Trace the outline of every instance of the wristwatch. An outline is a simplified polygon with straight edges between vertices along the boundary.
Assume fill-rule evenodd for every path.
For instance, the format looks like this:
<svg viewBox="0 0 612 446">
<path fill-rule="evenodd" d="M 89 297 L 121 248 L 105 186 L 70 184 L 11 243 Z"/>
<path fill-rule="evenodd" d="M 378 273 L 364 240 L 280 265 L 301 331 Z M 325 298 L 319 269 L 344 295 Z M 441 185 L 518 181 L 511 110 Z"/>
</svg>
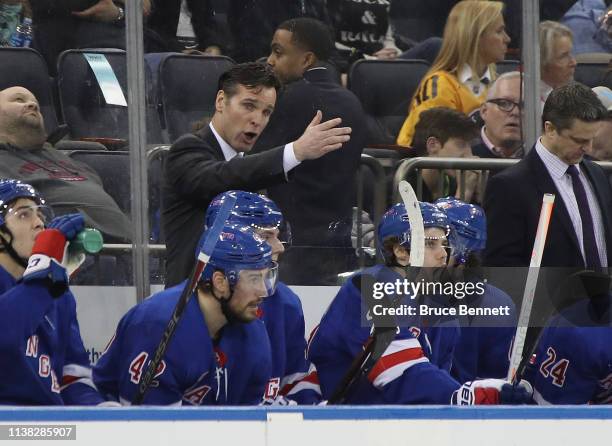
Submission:
<svg viewBox="0 0 612 446">
<path fill-rule="evenodd" d="M 118 11 L 118 15 L 116 19 L 115 20 L 116 23 L 123 21 L 125 17 L 124 10 L 121 6 L 115 5 L 116 6 Z"/>
</svg>

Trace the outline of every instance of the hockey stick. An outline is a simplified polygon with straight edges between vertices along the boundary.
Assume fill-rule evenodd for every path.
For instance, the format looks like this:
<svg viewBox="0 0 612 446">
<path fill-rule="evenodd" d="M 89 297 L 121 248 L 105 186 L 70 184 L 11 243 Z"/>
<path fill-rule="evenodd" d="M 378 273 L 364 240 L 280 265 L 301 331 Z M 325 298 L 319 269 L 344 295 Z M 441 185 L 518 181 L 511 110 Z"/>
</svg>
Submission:
<svg viewBox="0 0 612 446">
<path fill-rule="evenodd" d="M 328 400 L 328 404 L 342 404 L 363 376 L 368 374 L 384 353 L 394 339 L 397 333 L 396 323 L 393 317 L 388 315 L 383 317 L 377 316 L 373 322 L 371 334 L 366 343 L 363 352 L 356 357 L 331 396 Z M 398 187 L 409 218 L 411 243 L 410 262 L 411 266 L 422 267 L 424 260 L 424 229 L 422 216 L 419 203 L 412 187 L 408 182 L 402 181 Z M 371 275 L 362 275 L 360 284 L 362 299 L 365 299 L 370 315 L 373 315 L 373 306 L 381 303 L 374 300 L 372 295 L 374 279 Z M 386 306 L 390 306 L 387 299 Z"/>
<path fill-rule="evenodd" d="M 423 265 L 424 261 L 424 252 L 425 240 L 423 220 L 419 203 L 412 187 L 407 181 L 404 180 L 399 183 L 399 191 L 403 202 L 406 209 L 410 225 L 410 233 L 411 237 L 410 244 L 410 265 L 419 267 Z"/>
<path fill-rule="evenodd" d="M 542 205 L 534 242 L 529 269 L 520 312 L 517 327 L 514 338 L 507 377 L 508 381 L 513 382 L 518 381 L 529 358 L 524 354 L 525 342 L 527 335 L 533 302 L 536 290 L 539 272 L 552 211 L 555 198 L 555 194 L 544 194 L 542 201 Z"/>
<path fill-rule="evenodd" d="M 163 333 L 162 337 L 148 366 L 146 371 L 138 385 L 137 392 L 132 401 L 132 405 L 141 405 L 146 394 L 155 376 L 158 367 L 165 353 L 188 303 L 195 290 L 202 273 L 212 254 L 228 217 L 236 202 L 236 197 L 230 194 L 224 201 L 219 211 L 212 227 L 208 233 L 189 280 L 182 292 L 173 311 L 172 315 Z"/>
</svg>

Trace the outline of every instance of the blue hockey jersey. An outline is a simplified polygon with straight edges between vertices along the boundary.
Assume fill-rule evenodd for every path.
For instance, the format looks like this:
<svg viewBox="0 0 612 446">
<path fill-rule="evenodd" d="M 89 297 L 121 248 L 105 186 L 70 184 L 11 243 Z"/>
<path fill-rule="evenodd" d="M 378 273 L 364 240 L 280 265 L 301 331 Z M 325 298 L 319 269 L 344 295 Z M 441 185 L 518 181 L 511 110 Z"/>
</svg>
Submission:
<svg viewBox="0 0 612 446">
<path fill-rule="evenodd" d="M 456 336 L 456 331 L 448 328 L 428 327 L 419 326 L 419 321 L 412 322 L 402 317 L 399 332 L 380 359 L 347 399 L 347 404 L 449 404 L 452 393 L 461 386 L 447 372 L 431 362 L 432 351 L 429 347 L 436 345 L 443 349 L 446 353 L 436 360 L 446 365 L 449 350 L 452 357 L 452 349 L 442 347 L 445 343 L 437 337 L 432 344 L 429 334 Z M 336 388 L 356 356 L 361 353 L 370 333 L 370 327 L 362 325 L 363 316 L 367 311 L 360 295 L 359 283 L 361 274 L 371 274 L 377 282 L 392 282 L 401 277 L 389 268 L 378 265 L 354 275 L 343 285 L 325 313 L 320 324 L 311 337 L 308 348 L 308 357 L 315 365 L 318 372 L 322 394 L 325 399 L 329 398 Z M 405 305 L 411 304 L 408 296 L 403 296 Z"/>
<path fill-rule="evenodd" d="M 265 398 L 272 399 L 282 395 L 301 404 L 315 404 L 321 401 L 320 388 L 316 371 L 306 357 L 305 323 L 301 303 L 298 296 L 284 283 L 278 282 L 274 294 L 264 300 L 261 306 L 260 318 L 264 321 L 270 340 L 272 351 L 272 377 L 269 382 L 265 394 Z"/>
<path fill-rule="evenodd" d="M 516 330 L 516 307 L 509 295 L 497 288 L 487 284 L 484 293 L 480 296 L 474 296 L 465 302 L 472 308 L 493 308 L 506 305 L 510 308 L 509 315 L 498 316 L 494 317 L 488 316 L 460 316 L 461 332 L 455 350 L 452 374 L 459 382 L 463 382 L 486 378 L 503 378 L 507 376 L 511 343 Z"/>
<path fill-rule="evenodd" d="M 43 281 L 17 282 L 4 268 L 0 267 L 0 350 L 1 365 L 0 372 L 0 405 L 94 405 L 104 401 L 92 382 L 88 356 L 83 345 L 76 316 L 76 302 L 71 292 L 67 291 L 57 299 L 53 297 Z"/>
<path fill-rule="evenodd" d="M 215 342 L 211 338 L 195 294 L 189 301 L 156 374 L 155 379 L 144 400 L 144 404 L 169 405 L 257 404 L 261 402 L 271 371 L 271 355 L 268 337 L 263 322 L 258 320 L 245 324 L 238 323 L 226 325 L 222 330 L 219 340 Z M 95 366 L 93 375 L 95 383 L 102 394 L 123 404 L 130 404 L 139 383 L 170 319 L 181 292 L 186 282 L 158 293 L 131 309 L 119 322 L 115 335 Z"/>
<path fill-rule="evenodd" d="M 612 295 L 605 303 L 607 310 L 601 319 L 595 317 L 593 301 L 587 300 L 580 301 L 553 318 L 548 327 L 544 329 L 537 347 L 535 363 L 531 367 L 527 376 L 534 386 L 534 400 L 540 405 L 555 404 L 612 404 L 612 328 L 609 309 L 612 302 Z M 597 318 L 599 323 L 593 324 Z"/>
</svg>

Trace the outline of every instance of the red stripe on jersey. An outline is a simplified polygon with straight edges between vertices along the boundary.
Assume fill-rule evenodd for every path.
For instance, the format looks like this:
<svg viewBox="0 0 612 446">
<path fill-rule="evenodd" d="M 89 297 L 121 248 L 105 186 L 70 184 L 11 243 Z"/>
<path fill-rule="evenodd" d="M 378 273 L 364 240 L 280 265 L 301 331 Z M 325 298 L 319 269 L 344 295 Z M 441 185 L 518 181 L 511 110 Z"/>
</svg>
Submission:
<svg viewBox="0 0 612 446">
<path fill-rule="evenodd" d="M 281 395 L 287 395 L 296 385 L 300 383 L 305 382 L 313 384 L 320 385 L 318 377 L 317 371 L 314 371 L 300 379 L 288 384 L 283 387 L 279 393 Z"/>
<path fill-rule="evenodd" d="M 406 349 L 384 356 L 377 362 L 368 375 L 369 382 L 372 382 L 381 374 L 387 370 L 400 364 L 425 357 L 422 348 L 418 347 Z"/>
<path fill-rule="evenodd" d="M 62 386 L 66 386 L 71 384 L 83 378 L 82 376 L 76 376 L 68 375 L 64 375 L 62 378 Z"/>
</svg>

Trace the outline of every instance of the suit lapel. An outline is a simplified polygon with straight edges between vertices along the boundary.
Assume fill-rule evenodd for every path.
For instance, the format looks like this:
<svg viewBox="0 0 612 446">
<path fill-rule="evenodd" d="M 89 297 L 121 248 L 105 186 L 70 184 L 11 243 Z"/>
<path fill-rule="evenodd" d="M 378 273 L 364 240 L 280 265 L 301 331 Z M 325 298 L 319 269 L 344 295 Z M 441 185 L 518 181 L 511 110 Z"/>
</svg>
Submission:
<svg viewBox="0 0 612 446">
<path fill-rule="evenodd" d="M 552 216 L 553 219 L 558 219 L 561 225 L 571 238 L 574 244 L 576 249 L 580 250 L 576 234 L 564 201 L 554 183 L 546 167 L 537 153 L 534 145 L 525 158 L 531 169 L 534 180 L 541 194 L 550 193 L 556 195 Z"/>
<path fill-rule="evenodd" d="M 208 125 L 203 128 L 197 132 L 197 136 L 199 137 L 215 150 L 216 155 L 218 160 L 225 160 L 223 152 L 215 136 Z"/>
<path fill-rule="evenodd" d="M 609 202 L 605 192 L 610 189 L 607 183 L 601 184 L 594 172 L 595 167 L 593 163 L 582 160 L 581 165 L 586 173 L 586 175 L 590 182 L 598 202 L 598 204 L 601 214 L 604 227 L 604 234 L 606 242 L 607 251 L 608 253 L 612 252 L 612 241 L 609 235 L 612 233 L 611 220 L 610 210 L 603 204 Z"/>
</svg>

